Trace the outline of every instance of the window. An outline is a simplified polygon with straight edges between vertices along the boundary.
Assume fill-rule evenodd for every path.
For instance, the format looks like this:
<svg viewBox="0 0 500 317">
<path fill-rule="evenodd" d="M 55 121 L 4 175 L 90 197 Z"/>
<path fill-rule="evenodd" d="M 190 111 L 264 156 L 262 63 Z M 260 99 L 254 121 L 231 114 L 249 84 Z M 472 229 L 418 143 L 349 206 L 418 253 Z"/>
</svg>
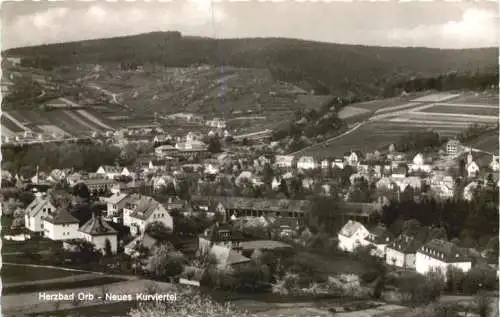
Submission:
<svg viewBox="0 0 500 317">
<path fill-rule="evenodd" d="M 51 213 L 51 208 L 49 208 L 47 209 L 48 213 Z"/>
</svg>

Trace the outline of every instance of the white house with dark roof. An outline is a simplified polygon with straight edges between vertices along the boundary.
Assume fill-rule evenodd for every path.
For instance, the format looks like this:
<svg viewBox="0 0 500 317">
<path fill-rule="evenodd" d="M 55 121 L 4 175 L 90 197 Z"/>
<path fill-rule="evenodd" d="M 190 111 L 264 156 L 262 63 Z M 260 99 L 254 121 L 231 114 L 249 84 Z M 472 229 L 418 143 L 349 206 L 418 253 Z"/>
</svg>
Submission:
<svg viewBox="0 0 500 317">
<path fill-rule="evenodd" d="M 25 211 L 25 227 L 32 232 L 43 232 L 43 222 L 42 218 L 49 215 L 57 209 L 53 206 L 48 198 L 37 197 L 28 205 Z"/>
<path fill-rule="evenodd" d="M 345 153 L 344 156 L 345 164 L 348 165 L 353 166 L 357 166 L 362 158 L 361 152 L 357 151 L 350 151 L 352 152 Z"/>
<path fill-rule="evenodd" d="M 173 230 L 173 220 L 171 216 L 164 206 L 151 197 L 147 196 L 141 196 L 137 199 L 135 199 L 127 203 L 123 210 L 123 225 L 130 227 L 132 234 L 136 235 L 144 232 L 147 225 L 153 222 L 161 222 L 169 229 Z"/>
<path fill-rule="evenodd" d="M 387 245 L 391 242 L 392 236 L 384 225 L 380 225 L 369 230 L 369 234 L 364 239 L 363 245 L 370 245 L 374 247 L 373 252 L 372 250 L 372 255 L 383 258 L 385 255 Z"/>
<path fill-rule="evenodd" d="M 106 216 L 109 217 L 113 217 L 117 216 L 120 210 L 124 208 L 128 200 L 126 199 L 130 197 L 130 195 L 125 193 L 118 192 L 114 194 L 110 197 L 104 199 L 107 205 Z"/>
<path fill-rule="evenodd" d="M 385 255 L 387 264 L 402 268 L 408 268 L 413 269 L 416 265 L 416 251 L 420 248 L 421 244 L 415 237 L 406 234 L 402 234 L 394 240 L 387 245 L 385 249 L 386 250 Z"/>
<path fill-rule="evenodd" d="M 122 170 L 121 168 L 117 166 L 103 165 L 102 167 L 101 165 L 95 173 L 105 178 L 112 179 L 121 175 Z"/>
<path fill-rule="evenodd" d="M 83 225 L 79 230 L 80 236 L 85 240 L 94 244 L 97 250 L 104 252 L 106 248 L 107 241 L 109 241 L 110 247 L 112 253 L 116 253 L 118 245 L 117 231 L 113 228 L 105 221 L 102 219 L 101 215 L 97 213 L 93 213 L 92 218 Z"/>
<path fill-rule="evenodd" d="M 423 154 L 419 153 L 418 154 L 417 153 L 413 159 L 413 160 L 412 164 L 408 164 L 409 171 L 412 172 L 424 172 L 429 173 L 432 169 L 432 165 L 428 164 L 425 164 L 425 162 Z"/>
<path fill-rule="evenodd" d="M 294 156 L 290 155 L 276 155 L 275 160 L 275 166 L 283 168 L 292 168 L 294 159 Z"/>
<path fill-rule="evenodd" d="M 218 245 L 213 245 L 210 250 L 210 254 L 214 256 L 217 261 L 217 266 L 219 269 L 230 270 L 240 268 L 251 263 L 251 259 L 247 258 L 237 251 L 230 247 Z"/>
<path fill-rule="evenodd" d="M 357 247 L 361 246 L 366 245 L 364 239 L 371 233 L 362 224 L 356 221 L 350 220 L 341 228 L 338 234 L 338 248 L 344 251 L 353 252 Z"/>
<path fill-rule="evenodd" d="M 61 208 L 43 217 L 43 233 L 46 238 L 53 240 L 64 240 L 75 239 L 81 237 L 78 231 L 79 225 L 79 220 L 71 215 L 66 209 Z"/>
<path fill-rule="evenodd" d="M 500 168 L 500 160 L 498 155 L 492 155 L 492 158 L 490 162 L 489 166 L 493 172 L 498 172 Z"/>
<path fill-rule="evenodd" d="M 317 166 L 316 162 L 313 157 L 307 156 L 303 156 L 299 158 L 297 162 L 297 168 L 300 169 L 308 170 L 309 169 L 315 169 Z"/>
<path fill-rule="evenodd" d="M 480 170 L 479 166 L 478 165 L 474 160 L 474 159 L 471 152 L 467 156 L 466 170 L 467 170 L 468 177 L 476 177 L 478 174 Z"/>
<path fill-rule="evenodd" d="M 345 165 L 343 160 L 341 159 L 334 159 L 331 163 L 331 167 L 333 168 L 344 169 L 344 167 Z"/>
<path fill-rule="evenodd" d="M 433 239 L 418 249 L 416 253 L 416 271 L 421 274 L 425 274 L 432 270 L 438 270 L 442 272 L 445 277 L 449 266 L 460 270 L 467 273 L 472 267 L 472 259 L 465 254 L 458 246 L 450 242 L 438 239 Z"/>
</svg>

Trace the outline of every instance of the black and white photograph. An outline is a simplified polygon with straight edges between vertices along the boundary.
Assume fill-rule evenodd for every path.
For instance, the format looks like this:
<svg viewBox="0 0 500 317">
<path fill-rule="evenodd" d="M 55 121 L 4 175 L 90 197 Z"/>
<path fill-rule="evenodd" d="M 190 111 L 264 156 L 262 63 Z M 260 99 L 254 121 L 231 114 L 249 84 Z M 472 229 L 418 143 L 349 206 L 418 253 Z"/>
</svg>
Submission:
<svg viewBox="0 0 500 317">
<path fill-rule="evenodd" d="M 160 1 L 3 1 L 0 8 L 1 96 L 1 289 L 0 317 L 499 317 L 499 66 L 500 10 L 498 1 L 278 1 L 182 0 Z"/>
</svg>

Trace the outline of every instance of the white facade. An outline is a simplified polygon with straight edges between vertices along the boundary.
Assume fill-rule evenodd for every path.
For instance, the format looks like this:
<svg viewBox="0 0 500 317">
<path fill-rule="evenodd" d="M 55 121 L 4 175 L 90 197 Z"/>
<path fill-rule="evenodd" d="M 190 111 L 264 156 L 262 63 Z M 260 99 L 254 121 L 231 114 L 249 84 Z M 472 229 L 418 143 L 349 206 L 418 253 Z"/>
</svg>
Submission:
<svg viewBox="0 0 500 317">
<path fill-rule="evenodd" d="M 386 247 L 385 250 L 386 258 L 386 262 L 387 264 L 402 268 L 415 268 L 415 259 L 416 255 L 413 253 L 404 254 L 404 253 L 398 250 L 394 249 L 390 247 Z"/>
<path fill-rule="evenodd" d="M 338 248 L 343 251 L 352 252 L 359 246 L 364 246 L 368 245 L 366 242 L 365 238 L 370 234 L 368 230 L 361 224 L 359 222 L 349 221 L 342 229 L 338 234 Z"/>
<path fill-rule="evenodd" d="M 359 159 L 358 155 L 354 152 L 351 152 L 346 158 L 346 164 L 352 166 L 357 166 L 359 163 Z"/>
<path fill-rule="evenodd" d="M 316 167 L 316 163 L 313 157 L 305 156 L 301 157 L 300 157 L 297 163 L 297 168 L 306 170 L 309 169 L 315 169 Z"/>
<path fill-rule="evenodd" d="M 330 164 L 328 160 L 322 160 L 321 163 L 321 167 L 322 169 L 326 169 L 328 168 Z"/>
<path fill-rule="evenodd" d="M 294 165 L 293 164 L 294 157 L 289 155 L 276 155 L 276 159 L 275 164 L 277 167 L 286 168 L 290 168 Z"/>
<path fill-rule="evenodd" d="M 498 172 L 500 168 L 500 164 L 499 157 L 500 156 L 494 155 L 492 156 L 492 160 L 489 165 L 493 172 Z"/>
<path fill-rule="evenodd" d="M 49 239 L 58 241 L 60 240 L 75 239 L 80 238 L 80 234 L 78 230 L 80 225 L 78 223 L 64 224 L 54 224 L 44 220 L 43 224 L 44 236 Z"/>
<path fill-rule="evenodd" d="M 452 262 L 448 263 L 445 261 L 432 256 L 427 255 L 417 250 L 416 257 L 416 261 L 415 267 L 417 272 L 421 274 L 425 274 L 433 270 L 437 270 L 442 272 L 445 277 L 449 266 L 462 270 L 464 272 L 468 272 L 472 266 L 472 262 L 463 260 L 459 262 Z"/>
<path fill-rule="evenodd" d="M 106 244 L 106 240 L 109 240 L 111 248 L 112 253 L 114 254 L 117 252 L 118 244 L 117 234 L 103 235 L 91 235 L 86 233 L 80 232 L 80 234 L 81 238 L 85 240 L 94 244 L 97 250 L 99 250 L 103 252 L 105 251 Z"/>
<path fill-rule="evenodd" d="M 334 161 L 331 164 L 332 168 L 335 168 L 344 169 L 344 162 L 341 160 L 338 159 Z"/>
<path fill-rule="evenodd" d="M 466 169 L 467 169 L 468 177 L 476 177 L 479 172 L 479 167 L 476 162 L 472 161 L 473 162 L 468 163 Z"/>
<path fill-rule="evenodd" d="M 432 165 L 426 164 L 424 164 L 424 158 L 422 154 L 420 153 L 419 153 L 414 157 L 413 162 L 413 164 L 410 164 L 408 165 L 410 173 L 411 172 L 417 172 L 419 171 L 428 173 L 431 172 L 432 168 Z"/>
<path fill-rule="evenodd" d="M 132 227 L 136 227 L 139 231 L 138 233 L 144 233 L 145 229 L 149 223 L 157 222 L 161 222 L 168 228 L 173 230 L 173 219 L 165 208 L 160 204 L 159 204 L 149 216 L 148 218 L 144 219 L 139 218 L 132 215 L 133 211 L 129 209 L 124 208 L 124 215 L 123 222 L 124 226 Z"/>
<path fill-rule="evenodd" d="M 32 202 L 26 209 L 25 216 L 25 227 L 32 232 L 43 232 L 43 222 L 42 217 L 48 216 L 51 212 L 55 211 L 55 207 L 52 205 L 48 199 L 44 199 L 46 200 L 41 200 L 37 205 L 37 201 Z M 32 206 L 34 210 L 29 210 Z"/>
</svg>

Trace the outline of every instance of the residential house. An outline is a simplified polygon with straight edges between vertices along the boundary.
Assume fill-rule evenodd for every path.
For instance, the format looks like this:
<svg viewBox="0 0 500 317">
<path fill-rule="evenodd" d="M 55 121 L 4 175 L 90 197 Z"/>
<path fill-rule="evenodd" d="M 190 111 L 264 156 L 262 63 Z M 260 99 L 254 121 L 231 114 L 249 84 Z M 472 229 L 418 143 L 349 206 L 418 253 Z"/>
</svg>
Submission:
<svg viewBox="0 0 500 317">
<path fill-rule="evenodd" d="M 226 128 L 226 124 L 225 120 L 218 118 L 214 118 L 214 119 L 206 121 L 206 126 L 218 129 L 224 129 Z"/>
<path fill-rule="evenodd" d="M 32 232 L 43 232 L 43 222 L 42 218 L 48 215 L 57 209 L 51 204 L 50 199 L 43 197 L 35 198 L 27 207 L 25 211 L 25 227 Z"/>
<path fill-rule="evenodd" d="M 407 176 L 408 170 L 406 166 L 402 164 L 398 164 L 398 165 L 394 170 L 393 168 L 391 178 L 394 179 L 400 178 L 404 178 Z"/>
<path fill-rule="evenodd" d="M 276 155 L 275 164 L 275 166 L 282 168 L 291 168 L 293 167 L 294 157 L 290 155 Z"/>
<path fill-rule="evenodd" d="M 361 180 L 360 179 L 368 182 L 369 180 L 368 176 L 364 174 L 356 173 L 355 173 L 349 176 L 349 178 L 350 184 L 353 185 L 357 180 Z"/>
<path fill-rule="evenodd" d="M 344 169 L 344 165 L 345 165 L 343 160 L 339 159 L 335 159 L 331 164 L 332 168 L 335 168 Z"/>
<path fill-rule="evenodd" d="M 251 263 L 251 259 L 244 256 L 239 252 L 230 247 L 217 245 L 213 245 L 209 253 L 214 256 L 217 262 L 217 268 L 224 270 L 235 270 L 240 269 L 246 266 Z"/>
<path fill-rule="evenodd" d="M 93 190 L 102 191 L 107 189 L 111 189 L 113 186 L 117 184 L 117 181 L 113 179 L 89 179 L 81 181 L 81 183 L 84 183 L 90 191 L 95 191 Z"/>
<path fill-rule="evenodd" d="M 386 246 L 386 263 L 400 268 L 409 269 L 415 269 L 416 253 L 417 251 L 422 245 L 415 237 L 404 234 L 402 234 Z"/>
<path fill-rule="evenodd" d="M 416 154 L 413 160 L 413 163 L 408 165 L 409 169 L 409 172 L 424 172 L 429 173 L 432 169 L 432 165 L 428 164 L 425 164 L 425 160 L 424 159 L 423 154 L 419 153 L 417 154 Z"/>
<path fill-rule="evenodd" d="M 474 181 L 465 186 L 463 193 L 463 199 L 467 201 L 471 201 L 473 199 L 474 193 L 474 192 L 479 185 L 480 184 L 476 181 Z"/>
<path fill-rule="evenodd" d="M 106 213 L 106 217 L 116 217 L 120 211 L 124 208 L 128 200 L 127 199 L 131 195 L 124 193 L 119 192 L 114 194 L 110 197 L 105 198 L 105 201 L 107 205 Z"/>
<path fill-rule="evenodd" d="M 474 160 L 471 152 L 467 156 L 467 161 L 466 168 L 468 176 L 469 177 L 475 177 L 478 175 L 479 171 L 480 170 L 478 165 Z"/>
<path fill-rule="evenodd" d="M 206 164 L 205 163 L 204 172 L 206 174 L 213 175 L 217 175 L 215 174 L 219 173 L 219 169 L 213 164 L 210 163 Z"/>
<path fill-rule="evenodd" d="M 359 163 L 356 167 L 357 172 L 361 174 L 369 174 L 370 170 L 371 170 L 369 164 Z"/>
<path fill-rule="evenodd" d="M 240 217 L 265 217 L 270 216 L 296 219 L 302 223 L 312 207 L 311 201 L 305 200 L 273 199 L 240 197 L 233 197 L 213 196 L 211 197 L 193 197 L 193 199 L 212 201 L 215 206 L 216 211 L 224 216 L 225 219 L 229 219 L 233 215 Z"/>
<path fill-rule="evenodd" d="M 451 156 L 455 156 L 461 153 L 462 149 L 462 145 L 461 145 L 460 141 L 459 141 L 455 139 L 451 139 L 453 140 L 449 140 L 446 144 L 446 151 L 447 155 Z"/>
<path fill-rule="evenodd" d="M 101 214 L 96 212 L 92 214 L 92 218 L 85 223 L 79 230 L 80 233 L 83 239 L 94 244 L 96 249 L 102 252 L 106 252 L 106 245 L 109 244 L 110 251 L 114 254 L 117 252 L 118 244 L 117 231 L 109 225 L 106 221 L 102 219 Z"/>
<path fill-rule="evenodd" d="M 224 246 L 233 249 L 240 250 L 240 243 L 244 240 L 241 232 L 235 229 L 230 225 L 226 223 L 219 224 L 218 222 L 206 229 L 203 233 L 199 235 L 198 240 L 198 248 L 199 254 L 205 254 L 211 250 L 214 245 L 220 246 Z"/>
<path fill-rule="evenodd" d="M 344 160 L 346 165 L 349 165 L 354 167 L 358 165 L 360 162 L 362 158 L 362 156 L 361 152 L 357 151 L 352 151 L 344 154 Z"/>
<path fill-rule="evenodd" d="M 434 239 L 420 247 L 416 253 L 416 271 L 421 274 L 425 274 L 433 270 L 441 271 L 446 278 L 446 273 L 449 267 L 453 267 L 467 273 L 472 268 L 472 259 L 456 245 L 450 242 L 438 239 Z"/>
<path fill-rule="evenodd" d="M 47 238 L 53 240 L 63 240 L 76 239 L 80 237 L 78 230 L 79 226 L 79 220 L 71 215 L 66 209 L 60 208 L 62 209 L 55 210 L 42 218 L 43 222 L 43 235 Z"/>
<path fill-rule="evenodd" d="M 496 155 L 492 155 L 492 159 L 489 165 L 492 171 L 497 172 L 499 171 L 500 167 L 500 162 L 499 158 L 500 156 Z"/>
<path fill-rule="evenodd" d="M 420 177 L 410 176 L 411 177 L 398 178 L 400 177 L 392 179 L 394 183 L 395 184 L 396 184 L 401 192 L 405 191 L 407 187 L 409 187 L 413 189 L 418 191 L 421 189 L 422 185 L 422 180 Z"/>
<path fill-rule="evenodd" d="M 80 182 L 83 180 L 83 176 L 79 173 L 74 173 L 70 175 L 67 178 L 68 183 L 70 187 L 71 187 Z"/>
<path fill-rule="evenodd" d="M 276 177 L 274 177 L 271 184 L 272 189 L 275 190 L 279 189 L 279 188 L 281 184 L 281 180 L 280 180 Z"/>
<path fill-rule="evenodd" d="M 134 236 L 144 232 L 147 225 L 150 223 L 158 221 L 163 223 L 169 229 L 173 230 L 173 219 L 164 206 L 151 197 L 147 196 L 141 196 L 139 195 L 137 199 L 130 200 L 123 209 L 123 222 L 124 226 L 130 227 L 131 232 Z"/>
<path fill-rule="evenodd" d="M 338 249 L 349 252 L 353 252 L 357 247 L 362 246 L 367 244 L 364 240 L 370 233 L 362 224 L 356 221 L 349 220 L 341 229 L 338 234 Z"/>
<path fill-rule="evenodd" d="M 363 245 L 370 245 L 374 247 L 372 251 L 372 255 L 383 258 L 385 257 L 387 245 L 391 242 L 392 236 L 385 226 L 381 225 L 369 230 L 369 234 L 364 239 Z"/>
<path fill-rule="evenodd" d="M 313 157 L 307 156 L 303 156 L 299 158 L 297 162 L 297 168 L 300 169 L 306 170 L 311 169 L 315 169 L 317 166 L 315 161 Z"/>
<path fill-rule="evenodd" d="M 105 166 L 100 166 L 96 172 L 96 174 L 100 175 L 105 178 L 110 179 L 114 179 L 119 176 L 121 175 L 123 169 L 121 167 L 117 166 L 103 165 Z"/>
<path fill-rule="evenodd" d="M 379 190 L 392 190 L 398 185 L 389 177 L 383 177 L 379 179 L 376 184 L 376 188 Z"/>
<path fill-rule="evenodd" d="M 330 161 L 327 159 L 323 159 L 321 162 L 321 168 L 324 169 L 328 169 L 330 166 Z"/>
</svg>

